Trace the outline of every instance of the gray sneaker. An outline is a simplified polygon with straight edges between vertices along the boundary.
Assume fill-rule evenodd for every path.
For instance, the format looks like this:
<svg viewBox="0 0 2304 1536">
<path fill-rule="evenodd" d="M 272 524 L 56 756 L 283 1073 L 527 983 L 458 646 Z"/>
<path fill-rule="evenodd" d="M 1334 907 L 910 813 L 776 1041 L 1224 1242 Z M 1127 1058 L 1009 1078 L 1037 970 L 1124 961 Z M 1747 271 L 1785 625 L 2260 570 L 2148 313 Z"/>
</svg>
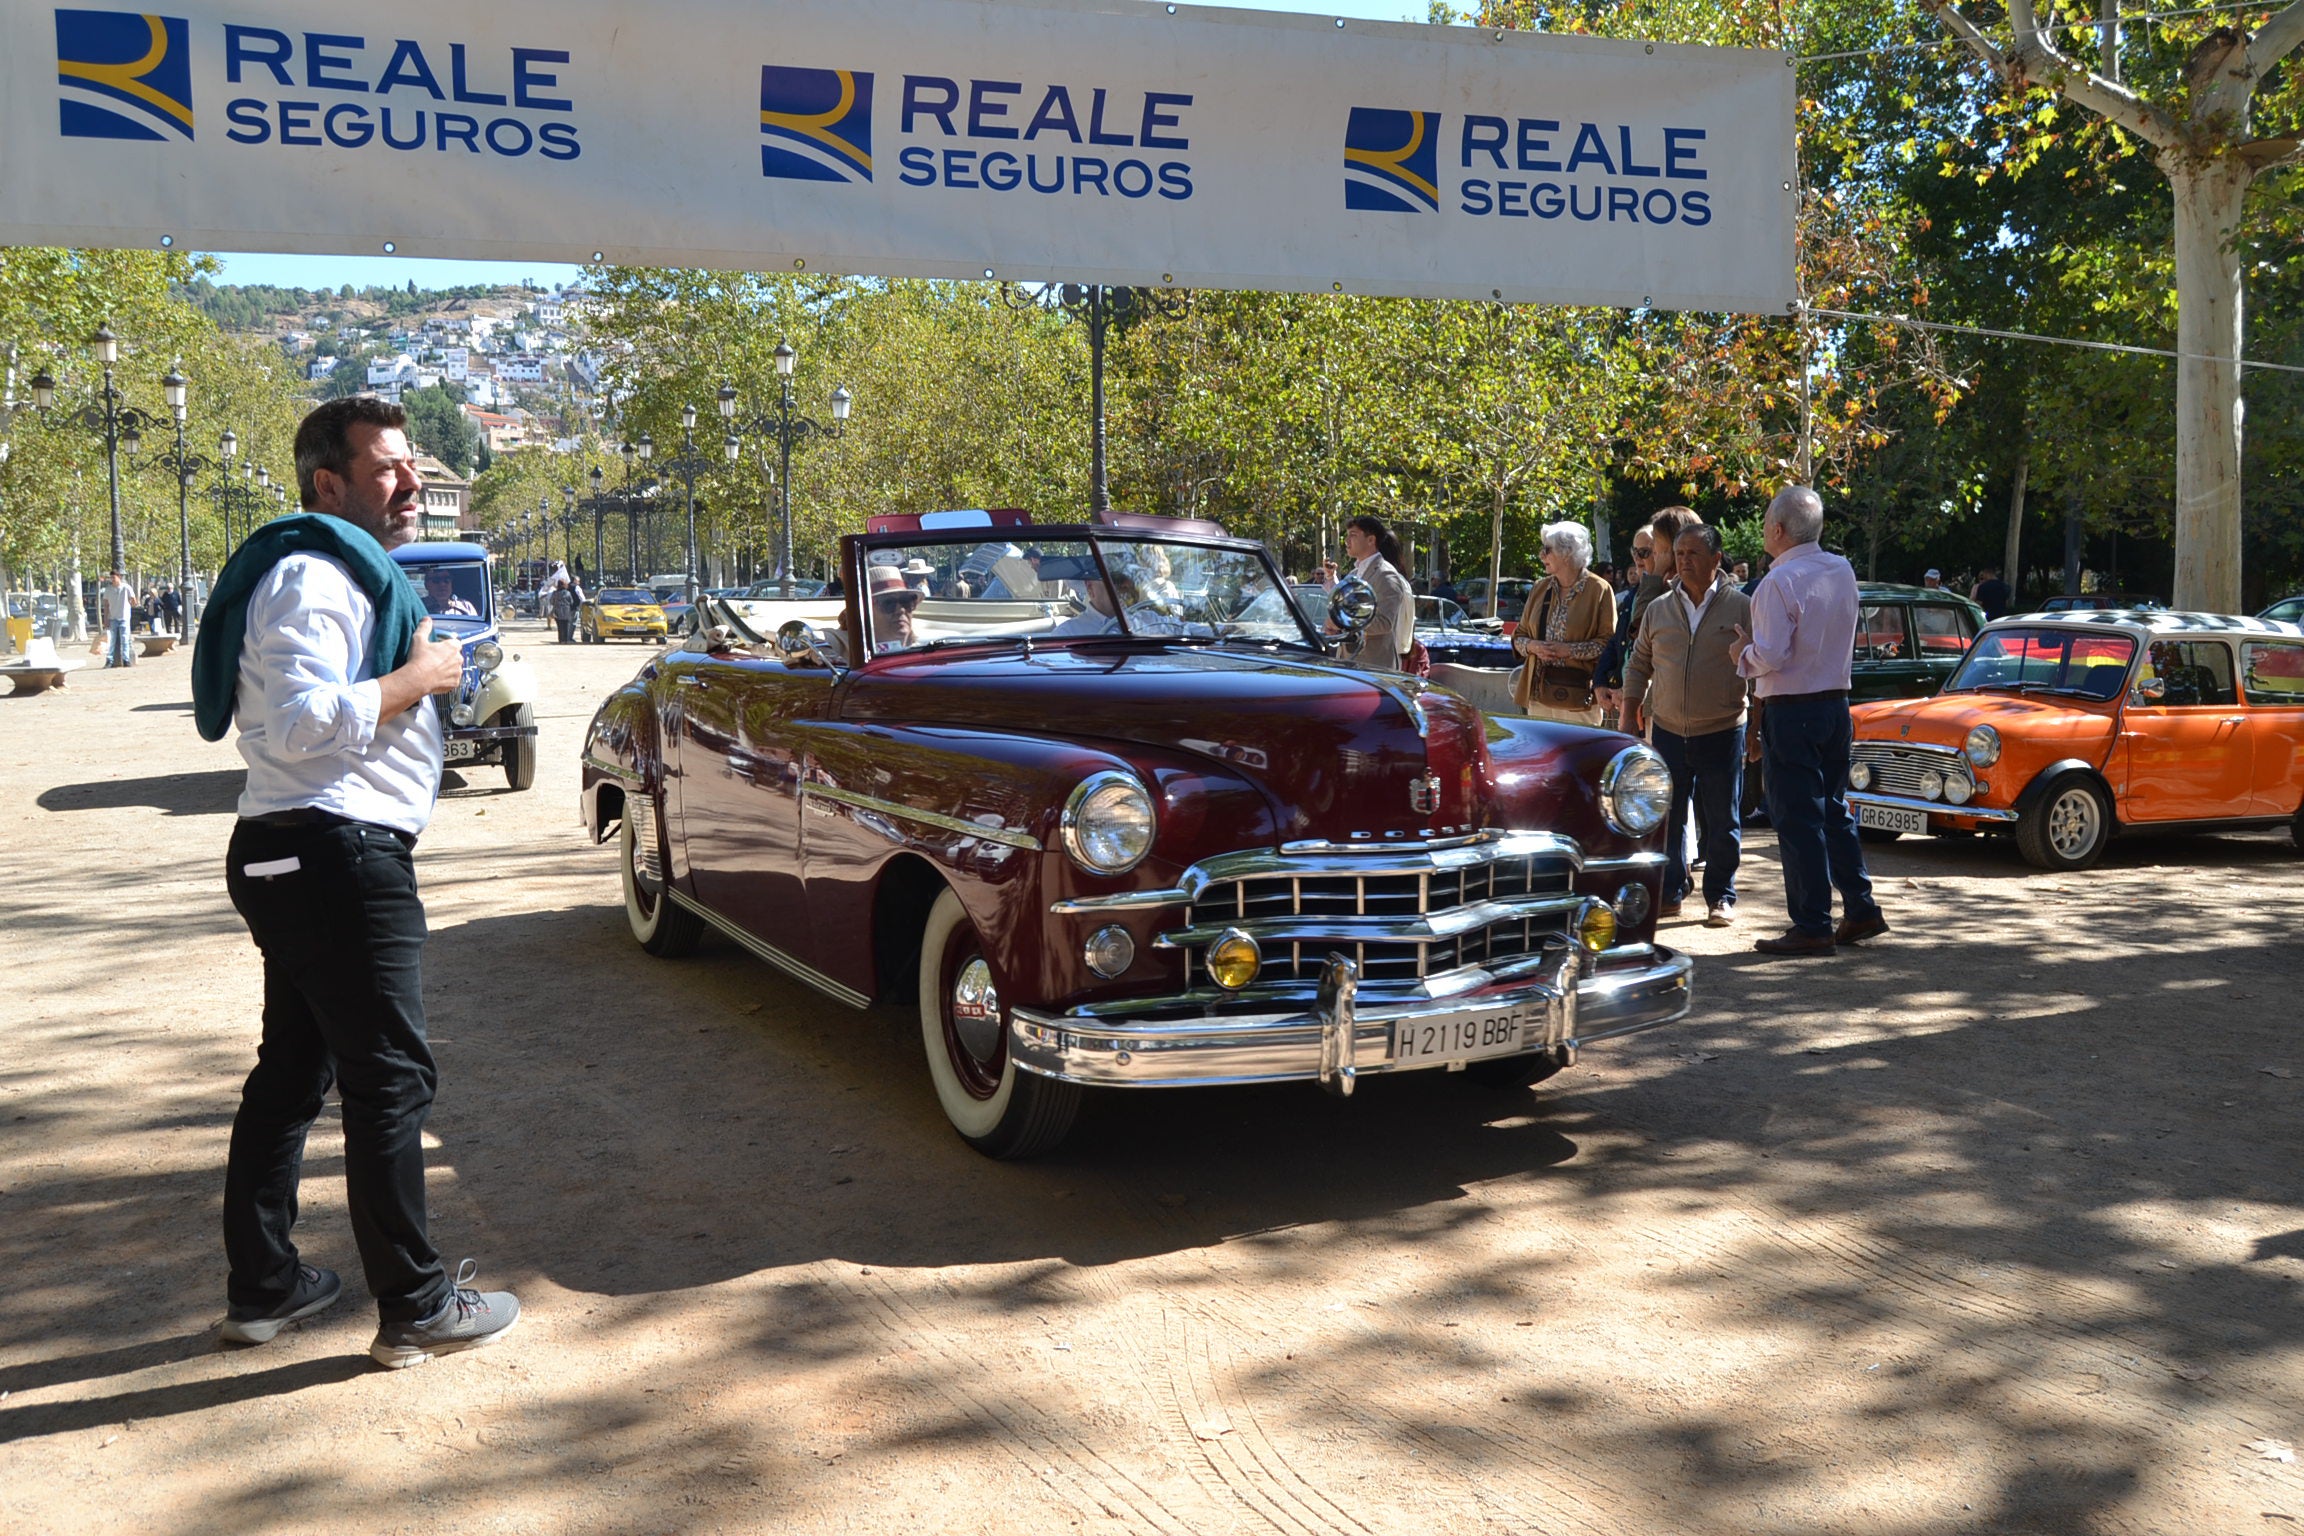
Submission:
<svg viewBox="0 0 2304 1536">
<path fill-rule="evenodd" d="M 343 1288 L 336 1272 L 307 1265 L 299 1265 L 290 1295 L 271 1310 L 252 1314 L 234 1308 L 220 1328 L 224 1342 L 245 1345 L 263 1344 L 273 1339 L 286 1325 L 325 1310 L 339 1299 Z"/>
<path fill-rule="evenodd" d="M 494 1342 L 513 1327 L 520 1317 L 520 1304 L 511 1292 L 481 1292 L 467 1287 L 477 1272 L 476 1260 L 464 1259 L 454 1277 L 450 1298 L 431 1317 L 412 1322 L 384 1323 L 370 1347 L 371 1358 L 388 1369 L 400 1369 L 422 1364 L 440 1355 L 478 1347 Z"/>
</svg>

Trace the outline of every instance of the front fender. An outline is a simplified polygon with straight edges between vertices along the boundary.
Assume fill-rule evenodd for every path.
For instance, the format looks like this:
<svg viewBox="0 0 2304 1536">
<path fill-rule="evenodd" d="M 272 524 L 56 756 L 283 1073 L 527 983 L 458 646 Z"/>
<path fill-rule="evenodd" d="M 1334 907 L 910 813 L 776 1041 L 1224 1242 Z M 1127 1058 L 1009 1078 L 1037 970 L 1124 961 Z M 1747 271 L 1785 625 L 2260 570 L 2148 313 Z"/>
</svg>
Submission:
<svg viewBox="0 0 2304 1536">
<path fill-rule="evenodd" d="M 622 816 L 626 794 L 662 795 L 665 783 L 659 720 L 645 677 L 630 682 L 604 700 L 587 729 L 581 756 L 581 811 L 583 822 L 596 843 L 604 840 Z"/>
<path fill-rule="evenodd" d="M 1243 780 L 1187 755 L 948 727 L 833 723 L 807 729 L 803 829 L 811 909 L 816 922 L 847 932 L 865 931 L 879 874 L 901 853 L 924 858 L 955 892 L 1018 1002 L 1043 1006 L 1078 991 L 1084 980 L 1076 942 L 1051 928 L 1050 904 L 1065 897 L 1171 886 L 1196 859 L 1245 846 L 1272 846 L 1272 820 L 1264 796 Z M 1064 805 L 1081 781 L 1100 771 L 1127 771 L 1147 783 L 1160 820 L 1152 854 L 1125 875 L 1098 877 L 1080 869 L 1064 850 L 1060 824 Z M 854 956 L 860 976 L 871 974 L 866 957 Z"/>
<path fill-rule="evenodd" d="M 2035 814 L 2050 785 L 2067 772 L 2076 771 L 2083 773 L 2105 791 L 2107 802 L 2117 806 L 2117 800 L 2112 794 L 2103 774 L 2095 764 L 2080 758 L 2064 758 L 2048 764 L 2036 773 L 2017 797 L 2013 807 L 2019 818 L 2028 818 Z"/>
<path fill-rule="evenodd" d="M 529 663 L 509 658 L 483 679 L 475 697 L 475 720 L 484 723 L 492 722 L 498 714 L 523 704 L 530 704 L 540 696 L 533 670 Z"/>
</svg>

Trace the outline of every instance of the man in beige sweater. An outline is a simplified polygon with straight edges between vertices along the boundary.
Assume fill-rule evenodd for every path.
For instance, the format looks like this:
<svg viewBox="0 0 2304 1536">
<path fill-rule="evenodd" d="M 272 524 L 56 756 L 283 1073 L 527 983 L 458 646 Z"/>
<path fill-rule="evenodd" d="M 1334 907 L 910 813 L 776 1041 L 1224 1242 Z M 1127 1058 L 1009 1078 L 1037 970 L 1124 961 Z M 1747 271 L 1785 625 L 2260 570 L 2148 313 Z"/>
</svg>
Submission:
<svg viewBox="0 0 2304 1536">
<path fill-rule="evenodd" d="M 1674 791 L 1667 845 L 1663 916 L 1677 915 L 1691 886 L 1685 829 L 1692 800 L 1699 807 L 1707 926 L 1724 926 L 1733 921 L 1740 850 L 1739 813 L 1749 686 L 1737 673 L 1729 642 L 1739 626 L 1750 630 L 1750 599 L 1720 576 L 1722 549 L 1718 529 L 1697 523 L 1682 530 L 1674 541 L 1675 582 L 1670 590 L 1647 606 L 1636 634 L 1624 677 L 1625 729 L 1637 733 L 1647 725 L 1651 742 L 1672 772 Z"/>
</svg>

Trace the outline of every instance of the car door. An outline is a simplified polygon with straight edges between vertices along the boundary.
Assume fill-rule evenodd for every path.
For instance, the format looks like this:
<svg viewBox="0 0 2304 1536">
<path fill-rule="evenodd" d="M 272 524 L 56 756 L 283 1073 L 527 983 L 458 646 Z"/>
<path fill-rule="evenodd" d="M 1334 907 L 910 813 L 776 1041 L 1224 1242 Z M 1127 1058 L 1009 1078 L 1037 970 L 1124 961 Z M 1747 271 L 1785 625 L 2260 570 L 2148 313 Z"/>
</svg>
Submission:
<svg viewBox="0 0 2304 1536">
<path fill-rule="evenodd" d="M 1916 659 L 1926 675 L 1925 693 L 1933 694 L 1957 666 L 1976 634 L 1976 626 L 1972 610 L 1951 603 L 1926 602 L 1913 605 L 1910 616 L 1914 637 Z"/>
<path fill-rule="evenodd" d="M 2252 811 L 2260 815 L 2295 815 L 2304 805 L 2304 641 L 2241 641 L 2241 684 L 2253 740 Z"/>
<path fill-rule="evenodd" d="M 678 715 L 677 808 L 686 864 L 700 901 L 773 947 L 788 949 L 792 934 L 805 931 L 798 791 L 805 765 L 798 727 L 827 713 L 834 684 L 832 672 L 745 653 L 681 651 L 667 658 Z"/>
<path fill-rule="evenodd" d="M 1852 643 L 1851 696 L 1857 701 L 1915 697 L 1934 692 L 1934 684 L 1927 668 L 1917 658 L 1908 625 L 1908 609 L 1903 603 L 1862 602 Z"/>
<path fill-rule="evenodd" d="M 2128 822 L 2164 822 L 2230 818 L 2249 814 L 2253 796 L 2253 732 L 2236 690 L 2231 646 L 2222 640 L 2151 641 L 2122 718 L 2121 737 L 2127 760 L 2126 784 L 2118 814 Z"/>
</svg>

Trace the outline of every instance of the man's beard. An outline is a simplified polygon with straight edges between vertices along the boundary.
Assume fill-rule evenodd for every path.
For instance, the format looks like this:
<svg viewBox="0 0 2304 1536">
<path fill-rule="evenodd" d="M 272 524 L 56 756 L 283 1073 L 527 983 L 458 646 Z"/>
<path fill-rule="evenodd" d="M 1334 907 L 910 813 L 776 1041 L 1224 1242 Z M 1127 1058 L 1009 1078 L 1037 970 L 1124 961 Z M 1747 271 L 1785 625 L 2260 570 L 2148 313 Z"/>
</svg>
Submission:
<svg viewBox="0 0 2304 1536">
<path fill-rule="evenodd" d="M 372 506 L 355 503 L 346 507 L 348 519 L 369 532 L 388 549 L 413 541 L 422 528 L 420 515 L 411 520 L 402 520 L 417 509 L 417 499 L 413 496 Z"/>
</svg>

